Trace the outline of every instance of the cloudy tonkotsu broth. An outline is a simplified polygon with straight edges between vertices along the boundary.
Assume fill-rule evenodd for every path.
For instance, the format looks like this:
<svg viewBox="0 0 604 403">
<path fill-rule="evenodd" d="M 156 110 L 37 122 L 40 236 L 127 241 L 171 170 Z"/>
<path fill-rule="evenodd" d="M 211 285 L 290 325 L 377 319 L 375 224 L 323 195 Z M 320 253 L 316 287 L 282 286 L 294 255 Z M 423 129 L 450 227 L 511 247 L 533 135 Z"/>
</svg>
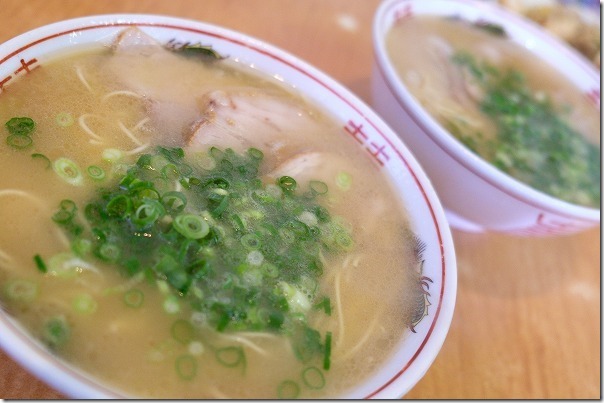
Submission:
<svg viewBox="0 0 604 403">
<path fill-rule="evenodd" d="M 125 32 L 111 49 L 89 50 L 62 56 L 40 67 L 0 93 L 0 120 L 28 117 L 35 123 L 30 146 L 21 149 L 18 142 L 0 145 L 0 219 L 5 229 L 0 235 L 0 291 L 2 307 L 59 356 L 127 395 L 166 398 L 218 398 L 329 397 L 338 395 L 360 383 L 387 358 L 413 320 L 407 308 L 417 295 L 408 289 L 419 270 L 418 243 L 408 228 L 408 221 L 379 168 L 342 130 L 342 126 L 273 82 L 254 77 L 225 60 L 204 61 L 166 50 L 134 30 Z M 62 157 L 78 165 L 83 177 L 78 179 L 71 168 L 61 168 Z M 88 166 L 100 167 L 106 177 L 93 179 L 87 171 Z M 280 271 L 294 260 L 300 266 L 282 279 Z M 281 223 L 280 208 L 292 209 L 289 224 Z M 153 222 L 154 207 L 166 215 Z M 27 127 L 27 120 L 15 120 L 15 128 Z M 245 301 L 244 305 L 229 305 L 229 298 Z M 268 202 L 277 203 L 278 209 L 263 209 Z M 178 210 L 183 199 L 176 195 L 186 195 L 186 208 Z M 295 246 L 302 232 L 305 248 Z M 240 179 L 224 180 L 225 171 Z M 138 209 L 127 204 L 148 203 Z M 133 224 L 135 218 L 152 224 Z M 292 191 L 290 176 L 298 186 Z"/>
<path fill-rule="evenodd" d="M 535 55 L 507 37 L 500 27 L 485 22 L 473 23 L 462 18 L 420 15 L 402 20 L 393 26 L 387 37 L 388 53 L 400 77 L 414 96 L 440 123 L 468 147 L 508 174 L 538 189 L 567 201 L 592 207 L 599 207 L 600 160 L 599 156 L 600 128 L 599 110 L 590 99 L 556 69 L 537 59 Z"/>
</svg>

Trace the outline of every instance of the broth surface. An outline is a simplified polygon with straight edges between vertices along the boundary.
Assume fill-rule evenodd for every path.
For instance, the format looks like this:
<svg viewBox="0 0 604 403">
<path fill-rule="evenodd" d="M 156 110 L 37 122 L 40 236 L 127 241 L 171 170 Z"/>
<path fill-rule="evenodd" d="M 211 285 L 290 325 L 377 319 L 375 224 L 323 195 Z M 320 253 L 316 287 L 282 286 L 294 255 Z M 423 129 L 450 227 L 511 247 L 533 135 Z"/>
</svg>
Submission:
<svg viewBox="0 0 604 403">
<path fill-rule="evenodd" d="M 67 324 L 68 331 L 55 325 L 50 340 L 68 335 L 66 343 L 49 346 L 56 354 L 114 388 L 132 396 L 164 398 L 271 398 L 293 396 L 305 398 L 335 397 L 359 384 L 386 360 L 412 323 L 410 308 L 416 302 L 413 281 L 418 272 L 417 241 L 409 229 L 409 223 L 385 176 L 363 151 L 344 133 L 341 125 L 271 79 L 252 74 L 228 60 L 208 62 L 154 50 L 151 56 L 119 49 L 94 49 L 58 57 L 5 89 L 0 95 L 0 119 L 3 123 L 14 117 L 30 117 L 37 125 L 31 134 L 32 146 L 20 149 L 0 144 L 0 219 L 7 231 L 0 233 L 0 294 L 3 308 L 20 321 L 33 337 L 48 342 L 48 319 L 54 318 Z M 331 215 L 340 217 L 350 230 L 355 244 L 350 252 L 326 256 L 313 305 L 326 295 L 332 303 L 330 316 L 321 309 L 307 310 L 308 323 L 324 337 L 328 331 L 332 336 L 329 370 L 325 370 L 322 354 L 303 364 L 295 356 L 288 336 L 274 332 L 219 330 L 193 321 L 195 311 L 182 300 L 178 312 L 166 311 L 166 293 L 157 288 L 157 279 L 128 278 L 114 266 L 88 255 L 74 256 L 67 232 L 52 219 L 64 199 L 73 201 L 82 215 L 87 202 L 98 199 L 100 189 L 115 189 L 124 169 L 156 146 L 184 148 L 187 157 L 206 156 L 210 147 L 233 148 L 240 153 L 253 146 L 265 154 L 258 174 L 266 185 L 284 174 L 297 178 L 300 193 L 314 177 L 327 184 L 327 196 L 318 199 Z M 271 124 L 287 128 L 268 140 L 253 131 L 266 127 L 254 118 L 262 111 L 254 110 L 251 117 L 238 115 L 250 97 L 252 107 L 283 105 L 294 110 L 292 128 L 274 116 Z M 51 166 L 60 158 L 68 158 L 84 170 L 93 164 L 108 173 L 106 178 L 97 182 L 84 174 L 83 184 L 76 186 L 62 179 Z M 194 333 L 184 341 L 174 335 L 174 325 L 180 320 L 194 324 Z M 144 295 L 143 304 L 134 308 L 124 303 L 124 294 L 133 288 Z M 64 255 L 74 269 L 66 275 L 52 265 Z M 240 142 L 239 122 L 245 131 L 248 124 L 253 134 Z M 42 274 L 33 257 L 40 256 L 49 270 Z M 348 181 L 342 185 L 335 182 L 341 172 Z M 239 107 L 234 115 L 229 107 L 235 101 Z M 169 295 L 182 296 L 170 289 Z"/>
</svg>

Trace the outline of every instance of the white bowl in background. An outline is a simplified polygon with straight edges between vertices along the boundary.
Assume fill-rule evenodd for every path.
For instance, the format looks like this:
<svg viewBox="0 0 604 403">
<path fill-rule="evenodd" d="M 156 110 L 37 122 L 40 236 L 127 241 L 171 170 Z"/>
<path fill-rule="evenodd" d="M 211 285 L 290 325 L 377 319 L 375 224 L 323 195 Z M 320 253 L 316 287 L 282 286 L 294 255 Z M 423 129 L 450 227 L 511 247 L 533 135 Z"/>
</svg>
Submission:
<svg viewBox="0 0 604 403">
<path fill-rule="evenodd" d="M 393 24 L 418 15 L 455 16 L 474 22 L 489 22 L 503 27 L 511 40 L 532 51 L 537 58 L 555 66 L 582 91 L 593 98 L 599 109 L 600 73 L 577 52 L 544 31 L 541 27 L 490 2 L 470 0 L 385 0 L 379 7 L 374 17 L 373 28 L 374 62 L 372 77 L 372 106 L 400 136 L 428 174 L 444 206 L 451 226 L 457 229 L 474 232 L 493 231 L 525 236 L 549 236 L 570 234 L 600 225 L 600 210 L 568 203 L 539 191 L 509 176 L 472 152 L 456 139 L 423 108 L 402 81 L 391 63 L 385 44 L 385 38 Z"/>
<path fill-rule="evenodd" d="M 432 185 L 415 159 L 395 133 L 378 116 L 373 110 L 337 82 L 320 71 L 291 55 L 268 44 L 240 33 L 196 21 L 155 15 L 98 15 L 54 23 L 23 34 L 0 45 L 0 79 L 6 91 L 18 74 L 26 74 L 22 66 L 34 67 L 42 65 L 57 52 L 78 46 L 84 47 L 93 43 L 109 45 L 119 31 L 127 27 L 136 26 L 162 43 L 175 39 L 184 42 L 202 42 L 210 45 L 220 53 L 236 57 L 239 62 L 276 78 L 293 87 L 342 122 L 343 131 L 362 130 L 365 137 L 359 145 L 374 156 L 386 175 L 390 177 L 411 219 L 413 229 L 426 245 L 423 275 L 430 278 L 431 305 L 427 316 L 399 344 L 394 354 L 376 374 L 342 398 L 398 398 L 405 394 L 426 372 L 442 346 L 451 322 L 455 303 L 457 278 L 454 248 L 447 220 Z M 118 398 L 125 397 L 101 384 L 97 380 L 51 354 L 4 311 L 0 309 L 0 346 L 14 359 L 42 380 L 71 398 Z"/>
</svg>

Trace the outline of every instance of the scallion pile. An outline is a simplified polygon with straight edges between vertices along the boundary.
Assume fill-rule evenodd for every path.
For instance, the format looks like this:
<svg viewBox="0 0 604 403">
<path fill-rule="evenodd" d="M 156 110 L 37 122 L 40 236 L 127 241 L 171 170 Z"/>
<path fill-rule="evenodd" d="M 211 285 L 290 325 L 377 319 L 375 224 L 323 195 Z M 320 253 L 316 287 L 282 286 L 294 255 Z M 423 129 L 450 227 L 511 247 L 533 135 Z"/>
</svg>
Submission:
<svg viewBox="0 0 604 403">
<path fill-rule="evenodd" d="M 355 245 L 348 225 L 339 218 L 333 217 L 321 203 L 329 192 L 326 183 L 316 180 L 309 183 L 308 191 L 302 192 L 294 177 L 284 176 L 272 183 L 263 183 L 259 176 L 263 153 L 254 147 L 242 154 L 213 147 L 204 155 L 185 155 L 184 149 L 159 147 L 154 152 L 140 156 L 112 186 L 100 188 L 99 196 L 84 206 L 78 206 L 70 200 L 64 200 L 52 218 L 70 235 L 73 250 L 79 258 L 99 260 L 117 268 L 125 277 L 143 276 L 165 295 L 165 314 L 174 314 L 186 305 L 193 311 L 198 325 L 207 325 L 219 331 L 268 331 L 290 336 L 297 359 L 306 362 L 316 358 L 326 371 L 330 367 L 331 333 L 322 335 L 307 324 L 310 311 L 328 315 L 332 312 L 329 298 L 319 293 L 319 279 L 323 272 L 325 258 L 351 249 Z M 133 309 L 144 304 L 144 296 L 139 289 L 131 289 L 125 296 L 125 303 Z M 175 330 L 181 339 L 186 325 Z M 78 216 L 85 216 L 86 223 L 78 222 Z M 84 215 L 76 214 L 80 208 Z"/>
</svg>

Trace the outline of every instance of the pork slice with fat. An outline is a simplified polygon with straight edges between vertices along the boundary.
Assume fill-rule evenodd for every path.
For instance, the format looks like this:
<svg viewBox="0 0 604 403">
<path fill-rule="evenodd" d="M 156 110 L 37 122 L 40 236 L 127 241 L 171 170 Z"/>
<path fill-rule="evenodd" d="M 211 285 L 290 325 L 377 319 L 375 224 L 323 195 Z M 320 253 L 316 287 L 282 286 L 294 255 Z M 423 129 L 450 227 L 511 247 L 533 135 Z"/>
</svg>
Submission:
<svg viewBox="0 0 604 403">
<path fill-rule="evenodd" d="M 304 146 L 307 141 L 304 137 L 307 132 L 316 133 L 320 128 L 313 114 L 303 106 L 281 96 L 254 88 L 237 88 L 228 90 L 217 90 L 206 93 L 200 100 L 201 118 L 197 120 L 191 129 L 190 134 L 185 140 L 190 148 L 197 150 L 213 146 L 221 148 L 230 148 L 241 153 L 251 146 L 277 155 L 288 155 L 294 150 Z"/>
</svg>

